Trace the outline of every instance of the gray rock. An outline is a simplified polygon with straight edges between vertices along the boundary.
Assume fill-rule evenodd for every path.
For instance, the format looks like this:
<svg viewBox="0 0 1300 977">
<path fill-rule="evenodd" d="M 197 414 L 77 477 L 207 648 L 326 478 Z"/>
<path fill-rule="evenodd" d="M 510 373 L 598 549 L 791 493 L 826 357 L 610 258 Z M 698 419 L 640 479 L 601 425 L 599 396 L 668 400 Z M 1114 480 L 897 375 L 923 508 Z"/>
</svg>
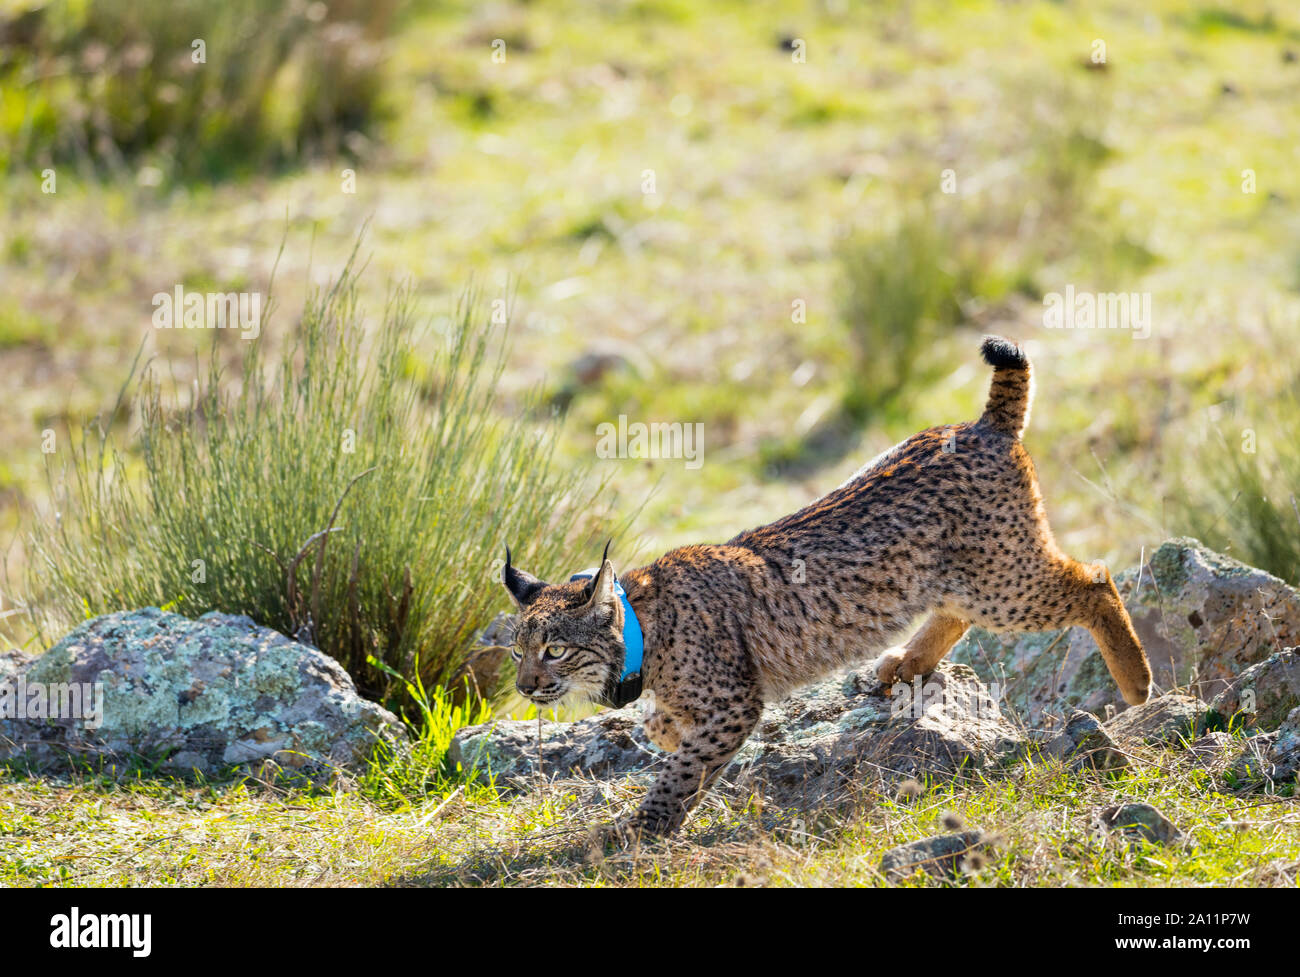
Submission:
<svg viewBox="0 0 1300 977">
<path fill-rule="evenodd" d="M 1300 645 L 1300 593 L 1275 577 L 1210 550 L 1196 540 L 1182 538 L 1165 542 L 1151 555 L 1145 567 L 1126 570 L 1115 581 L 1151 662 L 1157 688 L 1180 688 L 1208 701 L 1228 686 L 1243 670 L 1284 647 Z M 1109 704 L 1122 711 L 1125 707 L 1090 634 L 1083 628 L 1034 633 L 993 633 L 974 627 L 953 650 L 951 659 L 971 665 L 986 683 L 997 683 L 1004 693 L 1003 705 L 1033 726 L 1040 725 L 1046 713 L 1064 713 L 1073 708 L 1101 714 Z"/>
<path fill-rule="evenodd" d="M 1100 811 L 1095 817 L 1095 826 L 1105 832 L 1117 833 L 1131 842 L 1146 841 L 1163 844 L 1184 844 L 1188 839 L 1167 816 L 1149 803 L 1128 801 L 1112 805 Z"/>
<path fill-rule="evenodd" d="M 1114 740 L 1096 717 L 1080 710 L 1074 710 L 1061 731 L 1042 746 L 1043 754 L 1069 762 L 1072 768 L 1078 770 L 1086 767 L 1099 770 L 1121 769 L 1128 765 L 1128 760 L 1117 748 Z"/>
<path fill-rule="evenodd" d="M 930 875 L 954 875 L 964 867 L 970 854 L 984 849 L 983 834 L 977 830 L 931 837 L 890 849 L 883 855 L 878 868 L 888 881 L 896 882 L 907 878 L 918 872 Z"/>
<path fill-rule="evenodd" d="M 1170 694 L 1151 699 L 1143 705 L 1131 707 L 1103 724 L 1111 737 L 1119 742 L 1130 741 L 1154 744 L 1175 745 L 1186 743 L 1203 730 L 1208 705 L 1192 696 Z"/>
<path fill-rule="evenodd" d="M 1268 730 L 1278 729 L 1292 710 L 1300 706 L 1300 653 L 1292 647 L 1273 654 L 1242 672 L 1232 684 L 1215 696 L 1210 708 L 1219 722 L 1226 722 L 1239 714 L 1244 715 L 1247 727 Z"/>
<path fill-rule="evenodd" d="M 863 776 L 877 774 L 889 780 L 916 777 L 946 778 L 991 769 L 1025 745 L 1021 731 L 1006 720 L 970 668 L 945 662 L 923 687 L 923 696 L 889 696 L 869 669 L 848 672 L 807 687 L 766 708 L 757 729 L 722 775 L 734 790 L 757 790 L 779 803 L 802 806 L 817 803 L 861 784 Z M 606 778 L 627 773 L 648 782 L 663 763 L 664 755 L 649 743 L 640 727 L 643 705 L 636 703 L 621 710 L 608 710 L 576 723 L 541 722 L 533 721 L 501 720 L 460 730 L 451 741 L 450 759 L 484 778 L 494 774 L 500 786 L 525 790 L 539 778 L 558 779 L 574 775 Z"/>
<path fill-rule="evenodd" d="M 25 668 L 30 665 L 32 658 L 24 653 L 16 649 L 0 649 L 0 683 L 10 682 Z"/>
<path fill-rule="evenodd" d="M 1214 730 L 1199 737 L 1188 746 L 1189 758 L 1194 766 L 1205 767 L 1213 767 L 1227 759 L 1234 747 L 1239 741 L 1230 734 L 1221 730 Z"/>
<path fill-rule="evenodd" d="M 256 767 L 266 761 L 312 774 L 361 764 L 380 737 L 394 744 L 406 736 L 393 714 L 359 696 L 350 677 L 333 658 L 241 616 L 211 613 L 194 620 L 148 608 L 98 617 L 83 623 L 47 652 L 10 670 L 5 687 L 87 689 L 77 715 L 51 719 L 17 716 L 8 708 L 0 720 L 0 759 L 20 759 L 39 769 L 75 765 L 105 768 L 140 757 L 168 771 L 216 774 L 235 766 Z"/>
<path fill-rule="evenodd" d="M 1268 790 L 1294 789 L 1300 772 L 1300 706 L 1291 711 L 1278 730 L 1254 736 L 1247 740 L 1241 754 L 1232 762 L 1229 778 L 1232 785 L 1243 788 L 1262 788 Z"/>
</svg>

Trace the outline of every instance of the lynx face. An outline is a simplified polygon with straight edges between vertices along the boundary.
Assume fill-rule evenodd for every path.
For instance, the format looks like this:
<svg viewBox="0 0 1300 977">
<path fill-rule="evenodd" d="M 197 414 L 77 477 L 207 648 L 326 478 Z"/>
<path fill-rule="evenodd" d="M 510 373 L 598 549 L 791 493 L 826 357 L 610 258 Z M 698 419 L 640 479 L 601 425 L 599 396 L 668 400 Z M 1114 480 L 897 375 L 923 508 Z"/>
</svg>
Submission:
<svg viewBox="0 0 1300 977">
<path fill-rule="evenodd" d="M 521 695 L 539 705 L 554 705 L 569 694 L 596 699 L 618 680 L 624 656 L 622 605 L 613 588 L 615 576 L 612 564 L 606 559 L 596 579 L 551 585 L 511 566 L 508 553 L 503 580 L 520 610 L 511 654 L 517 668 L 516 687 Z"/>
</svg>

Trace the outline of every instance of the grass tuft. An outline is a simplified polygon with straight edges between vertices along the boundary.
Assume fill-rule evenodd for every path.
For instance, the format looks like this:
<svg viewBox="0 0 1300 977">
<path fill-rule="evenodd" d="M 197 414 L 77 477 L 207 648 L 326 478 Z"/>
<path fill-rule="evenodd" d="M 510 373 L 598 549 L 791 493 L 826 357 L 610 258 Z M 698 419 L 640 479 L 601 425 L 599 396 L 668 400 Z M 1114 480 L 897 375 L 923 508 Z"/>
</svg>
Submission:
<svg viewBox="0 0 1300 977">
<path fill-rule="evenodd" d="M 279 4 L 265 0 L 135 0 L 58 1 L 0 14 L 0 85 L 5 89 L 5 106 L 0 115 L 0 169 L 70 163 L 113 172 L 140 158 L 166 174 L 217 177 L 296 162 L 307 153 L 339 154 L 363 145 L 365 132 L 384 116 L 384 47 L 399 9 L 398 1 Z"/>
<path fill-rule="evenodd" d="M 357 302 L 355 266 L 351 262 L 337 282 L 312 296 L 290 341 L 270 353 L 265 321 L 261 337 L 246 344 L 238 385 L 224 376 L 225 345 L 214 342 L 203 380 L 193 394 L 165 396 L 158 376 L 146 369 L 139 388 L 139 455 L 118 448 L 104 419 L 73 441 L 61 467 L 47 472 L 58 512 L 32 520 L 26 598 L 41 638 L 57 637 L 83 617 L 153 605 L 194 617 L 211 609 L 240 614 L 316 645 L 346 667 L 363 693 L 383 699 L 405 694 L 395 675 L 429 689 L 448 684 L 476 635 L 504 604 L 498 569 L 506 542 L 539 573 L 561 569 L 570 541 L 590 541 L 595 495 L 581 466 L 561 471 L 552 461 L 557 422 L 505 421 L 495 393 L 502 359 L 491 351 L 500 333 L 464 299 L 439 342 L 413 320 L 409 295 L 398 291 L 368 338 Z M 530 418 L 537 403 L 521 406 L 519 417 Z"/>
<path fill-rule="evenodd" d="M 1196 459 L 1196 472 L 1188 477 L 1200 490 L 1180 503 L 1179 511 L 1193 535 L 1212 547 L 1250 565 L 1264 569 L 1294 586 L 1300 586 L 1300 429 L 1300 401 L 1292 384 L 1266 406 L 1250 428 L 1226 422 L 1212 429 L 1206 445 Z"/>
</svg>

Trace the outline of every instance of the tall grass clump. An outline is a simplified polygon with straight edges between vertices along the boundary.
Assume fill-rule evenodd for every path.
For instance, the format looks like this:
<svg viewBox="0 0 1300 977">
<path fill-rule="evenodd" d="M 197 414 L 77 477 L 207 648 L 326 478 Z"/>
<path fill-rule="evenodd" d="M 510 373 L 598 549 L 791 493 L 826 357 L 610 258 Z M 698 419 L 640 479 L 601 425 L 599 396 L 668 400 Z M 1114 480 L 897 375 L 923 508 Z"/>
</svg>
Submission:
<svg viewBox="0 0 1300 977">
<path fill-rule="evenodd" d="M 844 408 L 851 419 L 861 421 L 890 403 L 913 383 L 926 358 L 925 353 L 939 335 L 947 332 L 961 319 L 960 292 L 963 272 L 954 265 L 950 238 L 927 210 L 906 216 L 893 231 L 853 236 L 839 251 L 844 283 L 841 316 L 848 329 L 850 360 Z"/>
<path fill-rule="evenodd" d="M 1300 586 L 1300 398 L 1292 390 L 1273 400 L 1259 428 L 1219 427 L 1212 429 L 1205 449 L 1196 455 L 1194 472 L 1187 473 L 1188 484 L 1201 486 L 1183 501 L 1181 516 L 1190 533 L 1211 547 L 1271 573 L 1294 586 Z"/>
<path fill-rule="evenodd" d="M 492 706 L 483 698 L 464 699 L 445 689 L 426 690 L 417 676 L 411 680 L 380 666 L 406 690 L 408 705 L 415 705 L 415 716 L 403 709 L 402 718 L 413 735 L 409 743 L 395 744 L 379 741 L 357 785 L 365 796 L 389 809 L 402 809 L 426 799 L 430 793 L 447 793 L 456 785 L 473 789 L 474 770 L 453 769 L 447 757 L 452 738 L 461 728 L 486 722 L 492 717 Z"/>
<path fill-rule="evenodd" d="M 928 185 L 910 189 L 923 203 L 902 213 L 892 225 L 851 232 L 838 250 L 841 278 L 840 316 L 846 328 L 848 374 L 842 408 L 857 423 L 888 409 L 930 378 L 925 368 L 932 347 L 959 326 L 1004 303 L 1016 292 L 1036 297 L 1043 270 L 1064 263 L 1070 276 L 1101 283 L 1147 261 L 1141 246 L 1120 238 L 1090 206 L 1097 171 L 1110 155 L 1095 118 L 1098 93 L 1050 83 L 1034 86 L 1008 78 L 1004 89 L 1031 122 L 1023 130 L 999 131 L 990 142 L 986 124 L 952 138 L 971 162 L 964 170 L 973 189 L 943 193 Z"/>
<path fill-rule="evenodd" d="M 401 0 L 335 0 L 325 3 L 254 0 L 54 0 L 0 14 L 0 170 L 71 163 L 98 169 L 118 169 L 141 159 L 165 174 L 212 177 L 295 162 L 305 154 L 350 151 L 385 112 L 384 52 Z"/>
<path fill-rule="evenodd" d="M 581 471 L 561 469 L 554 458 L 556 422 L 529 423 L 536 402 L 525 403 L 512 421 L 502 420 L 495 389 L 502 370 L 497 331 L 464 300 L 439 344 L 413 321 L 409 296 L 399 291 L 369 333 L 357 304 L 355 271 L 351 263 L 337 282 L 310 297 L 294 334 L 273 351 L 267 329 L 247 346 L 238 378 L 225 376 L 216 344 L 192 396 L 166 396 L 155 370 L 146 370 L 139 384 L 139 452 L 119 449 L 101 429 L 80 437 L 61 469 L 49 471 L 56 516 L 33 520 L 27 598 L 41 639 L 53 638 L 85 616 L 155 604 L 193 617 L 210 610 L 249 614 L 255 621 L 312 642 L 341 662 L 365 692 L 383 699 L 403 693 L 394 673 L 429 689 L 449 685 L 473 638 L 504 604 L 499 576 L 504 544 L 511 543 L 520 562 L 543 572 L 562 570 L 571 545 L 596 547 L 589 534 L 596 490 Z"/>
</svg>

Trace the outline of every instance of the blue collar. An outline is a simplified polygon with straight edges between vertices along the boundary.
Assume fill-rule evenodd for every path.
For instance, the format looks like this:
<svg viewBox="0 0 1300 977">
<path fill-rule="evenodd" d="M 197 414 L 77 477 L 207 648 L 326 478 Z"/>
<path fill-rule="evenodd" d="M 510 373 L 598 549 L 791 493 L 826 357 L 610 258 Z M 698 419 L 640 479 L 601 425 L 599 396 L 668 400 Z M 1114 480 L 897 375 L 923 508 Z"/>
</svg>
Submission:
<svg viewBox="0 0 1300 977">
<path fill-rule="evenodd" d="M 637 616 L 620 583 L 615 578 L 614 589 L 624 608 L 623 639 L 625 650 L 624 665 L 621 677 L 603 696 L 603 702 L 616 708 L 620 708 L 637 699 L 642 694 L 643 682 L 641 673 L 643 656 L 643 633 Z M 597 568 L 573 574 L 570 578 L 571 582 L 595 577 L 598 572 Z"/>
</svg>

